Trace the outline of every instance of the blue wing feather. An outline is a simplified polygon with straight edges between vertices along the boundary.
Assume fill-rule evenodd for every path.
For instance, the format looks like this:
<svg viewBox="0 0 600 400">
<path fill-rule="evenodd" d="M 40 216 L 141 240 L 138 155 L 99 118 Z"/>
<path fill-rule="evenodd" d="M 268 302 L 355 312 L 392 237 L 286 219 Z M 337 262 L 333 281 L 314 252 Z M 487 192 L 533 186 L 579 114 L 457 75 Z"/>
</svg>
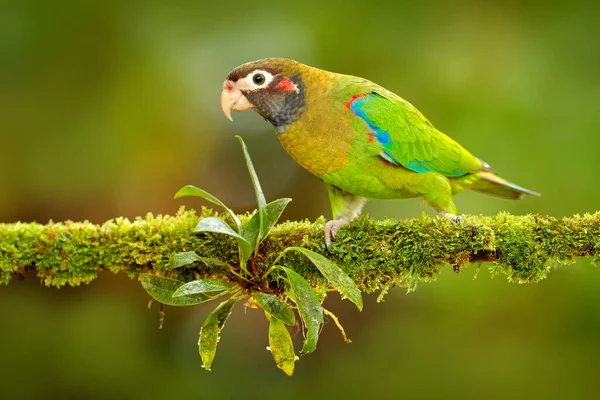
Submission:
<svg viewBox="0 0 600 400">
<path fill-rule="evenodd" d="M 437 172 L 449 177 L 458 177 L 469 173 L 464 171 L 460 171 L 456 169 L 448 170 L 442 170 L 431 165 L 429 160 L 415 158 L 407 162 L 402 162 L 396 158 L 390 150 L 395 146 L 401 145 L 403 143 L 392 143 L 392 137 L 389 132 L 381 128 L 369 115 L 369 107 L 375 106 L 373 103 L 378 96 L 384 98 L 376 93 L 362 95 L 356 96 L 347 104 L 348 108 L 358 117 L 364 121 L 372 132 L 374 137 L 383 148 L 380 154 L 381 158 L 388 162 L 399 166 L 401 165 L 408 169 L 418 173 Z M 418 131 L 418 127 L 414 126 L 406 126 L 406 129 L 413 129 Z M 423 149 L 424 144 L 417 140 L 417 144 Z M 418 133 L 414 137 L 418 137 Z M 431 151 L 428 146 L 428 151 Z"/>
</svg>

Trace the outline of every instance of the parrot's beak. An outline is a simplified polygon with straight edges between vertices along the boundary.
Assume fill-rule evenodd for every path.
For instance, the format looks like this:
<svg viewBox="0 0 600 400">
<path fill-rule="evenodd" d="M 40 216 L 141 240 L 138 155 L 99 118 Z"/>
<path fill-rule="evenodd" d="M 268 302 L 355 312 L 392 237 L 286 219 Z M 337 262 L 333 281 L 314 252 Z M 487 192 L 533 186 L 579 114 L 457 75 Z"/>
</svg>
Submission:
<svg viewBox="0 0 600 400">
<path fill-rule="evenodd" d="M 231 111 L 244 111 L 254 107 L 254 105 L 248 101 L 248 100 L 237 87 L 234 82 L 228 80 L 224 82 L 224 87 L 221 96 L 221 107 L 223 112 L 228 119 L 232 122 Z"/>
</svg>

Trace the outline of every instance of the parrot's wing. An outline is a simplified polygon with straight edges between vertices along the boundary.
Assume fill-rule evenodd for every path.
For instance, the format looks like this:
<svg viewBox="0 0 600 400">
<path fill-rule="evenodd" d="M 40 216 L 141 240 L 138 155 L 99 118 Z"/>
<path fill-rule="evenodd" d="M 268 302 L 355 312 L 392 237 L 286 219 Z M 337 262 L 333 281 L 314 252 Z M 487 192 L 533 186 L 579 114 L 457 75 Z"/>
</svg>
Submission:
<svg viewBox="0 0 600 400">
<path fill-rule="evenodd" d="M 370 140 L 375 141 L 381 146 L 380 157 L 391 164 L 400 165 L 410 170 L 421 173 L 430 172 L 437 172 L 449 177 L 456 177 L 482 170 L 488 170 L 489 166 L 475 157 L 454 140 L 439 131 L 413 106 L 398 96 L 382 88 L 372 89 L 354 96 L 346 103 L 346 107 L 358 117 L 365 121 L 369 128 Z"/>
</svg>

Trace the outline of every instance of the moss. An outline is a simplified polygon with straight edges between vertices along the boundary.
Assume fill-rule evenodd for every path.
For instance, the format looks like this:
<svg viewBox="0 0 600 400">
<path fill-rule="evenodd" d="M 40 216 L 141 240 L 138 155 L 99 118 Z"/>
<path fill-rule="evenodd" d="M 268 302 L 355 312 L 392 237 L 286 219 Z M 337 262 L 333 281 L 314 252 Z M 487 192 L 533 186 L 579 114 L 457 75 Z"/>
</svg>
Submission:
<svg viewBox="0 0 600 400">
<path fill-rule="evenodd" d="M 494 217 L 466 216 L 458 223 L 423 215 L 416 219 L 403 221 L 376 221 L 363 216 L 339 233 L 330 252 L 325 250 L 322 233 L 325 220 L 288 222 L 277 225 L 269 238 L 260 246 L 260 254 L 256 261 L 258 268 L 267 268 L 282 250 L 290 246 L 302 246 L 326 255 L 338 264 L 367 292 L 398 286 L 412 287 L 419 281 L 434 281 L 442 268 L 451 267 L 458 272 L 472 262 L 491 262 L 491 269 L 495 275 L 506 275 L 511 282 L 536 282 L 546 277 L 555 265 L 572 263 L 576 257 L 591 256 L 596 265 L 600 265 L 600 213 L 559 219 L 534 215 L 518 216 L 502 213 Z M 138 273 L 151 271 L 182 280 L 206 278 L 234 279 L 227 268 L 197 263 L 190 267 L 169 271 L 169 260 L 173 254 L 183 251 L 196 251 L 200 256 L 218 258 L 235 267 L 237 260 L 237 249 L 233 239 L 224 235 L 194 234 L 193 229 L 201 217 L 218 215 L 213 211 L 202 207 L 199 217 L 194 211 L 180 210 L 176 216 L 148 216 L 132 220 L 118 218 L 99 225 L 88 222 L 68 222 L 43 225 L 32 223 L 0 224 L 0 283 L 7 283 L 16 275 L 34 271 L 46 286 L 78 285 L 92 281 L 101 269 L 124 274 L 133 277 Z M 302 254 L 288 253 L 281 263 L 293 268 L 308 279 L 318 289 L 325 290 L 326 283 L 313 265 Z"/>
</svg>

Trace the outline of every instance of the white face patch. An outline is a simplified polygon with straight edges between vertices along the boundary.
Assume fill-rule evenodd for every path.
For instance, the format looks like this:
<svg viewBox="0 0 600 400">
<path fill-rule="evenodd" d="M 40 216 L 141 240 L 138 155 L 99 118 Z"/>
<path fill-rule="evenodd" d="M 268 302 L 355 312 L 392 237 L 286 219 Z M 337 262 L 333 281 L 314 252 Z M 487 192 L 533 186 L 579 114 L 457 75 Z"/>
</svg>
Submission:
<svg viewBox="0 0 600 400">
<path fill-rule="evenodd" d="M 273 81 L 274 77 L 271 73 L 263 70 L 258 69 L 253 71 L 243 78 L 239 79 L 236 83 L 237 88 L 242 91 L 254 91 L 263 88 L 268 87 L 271 82 Z"/>
</svg>

